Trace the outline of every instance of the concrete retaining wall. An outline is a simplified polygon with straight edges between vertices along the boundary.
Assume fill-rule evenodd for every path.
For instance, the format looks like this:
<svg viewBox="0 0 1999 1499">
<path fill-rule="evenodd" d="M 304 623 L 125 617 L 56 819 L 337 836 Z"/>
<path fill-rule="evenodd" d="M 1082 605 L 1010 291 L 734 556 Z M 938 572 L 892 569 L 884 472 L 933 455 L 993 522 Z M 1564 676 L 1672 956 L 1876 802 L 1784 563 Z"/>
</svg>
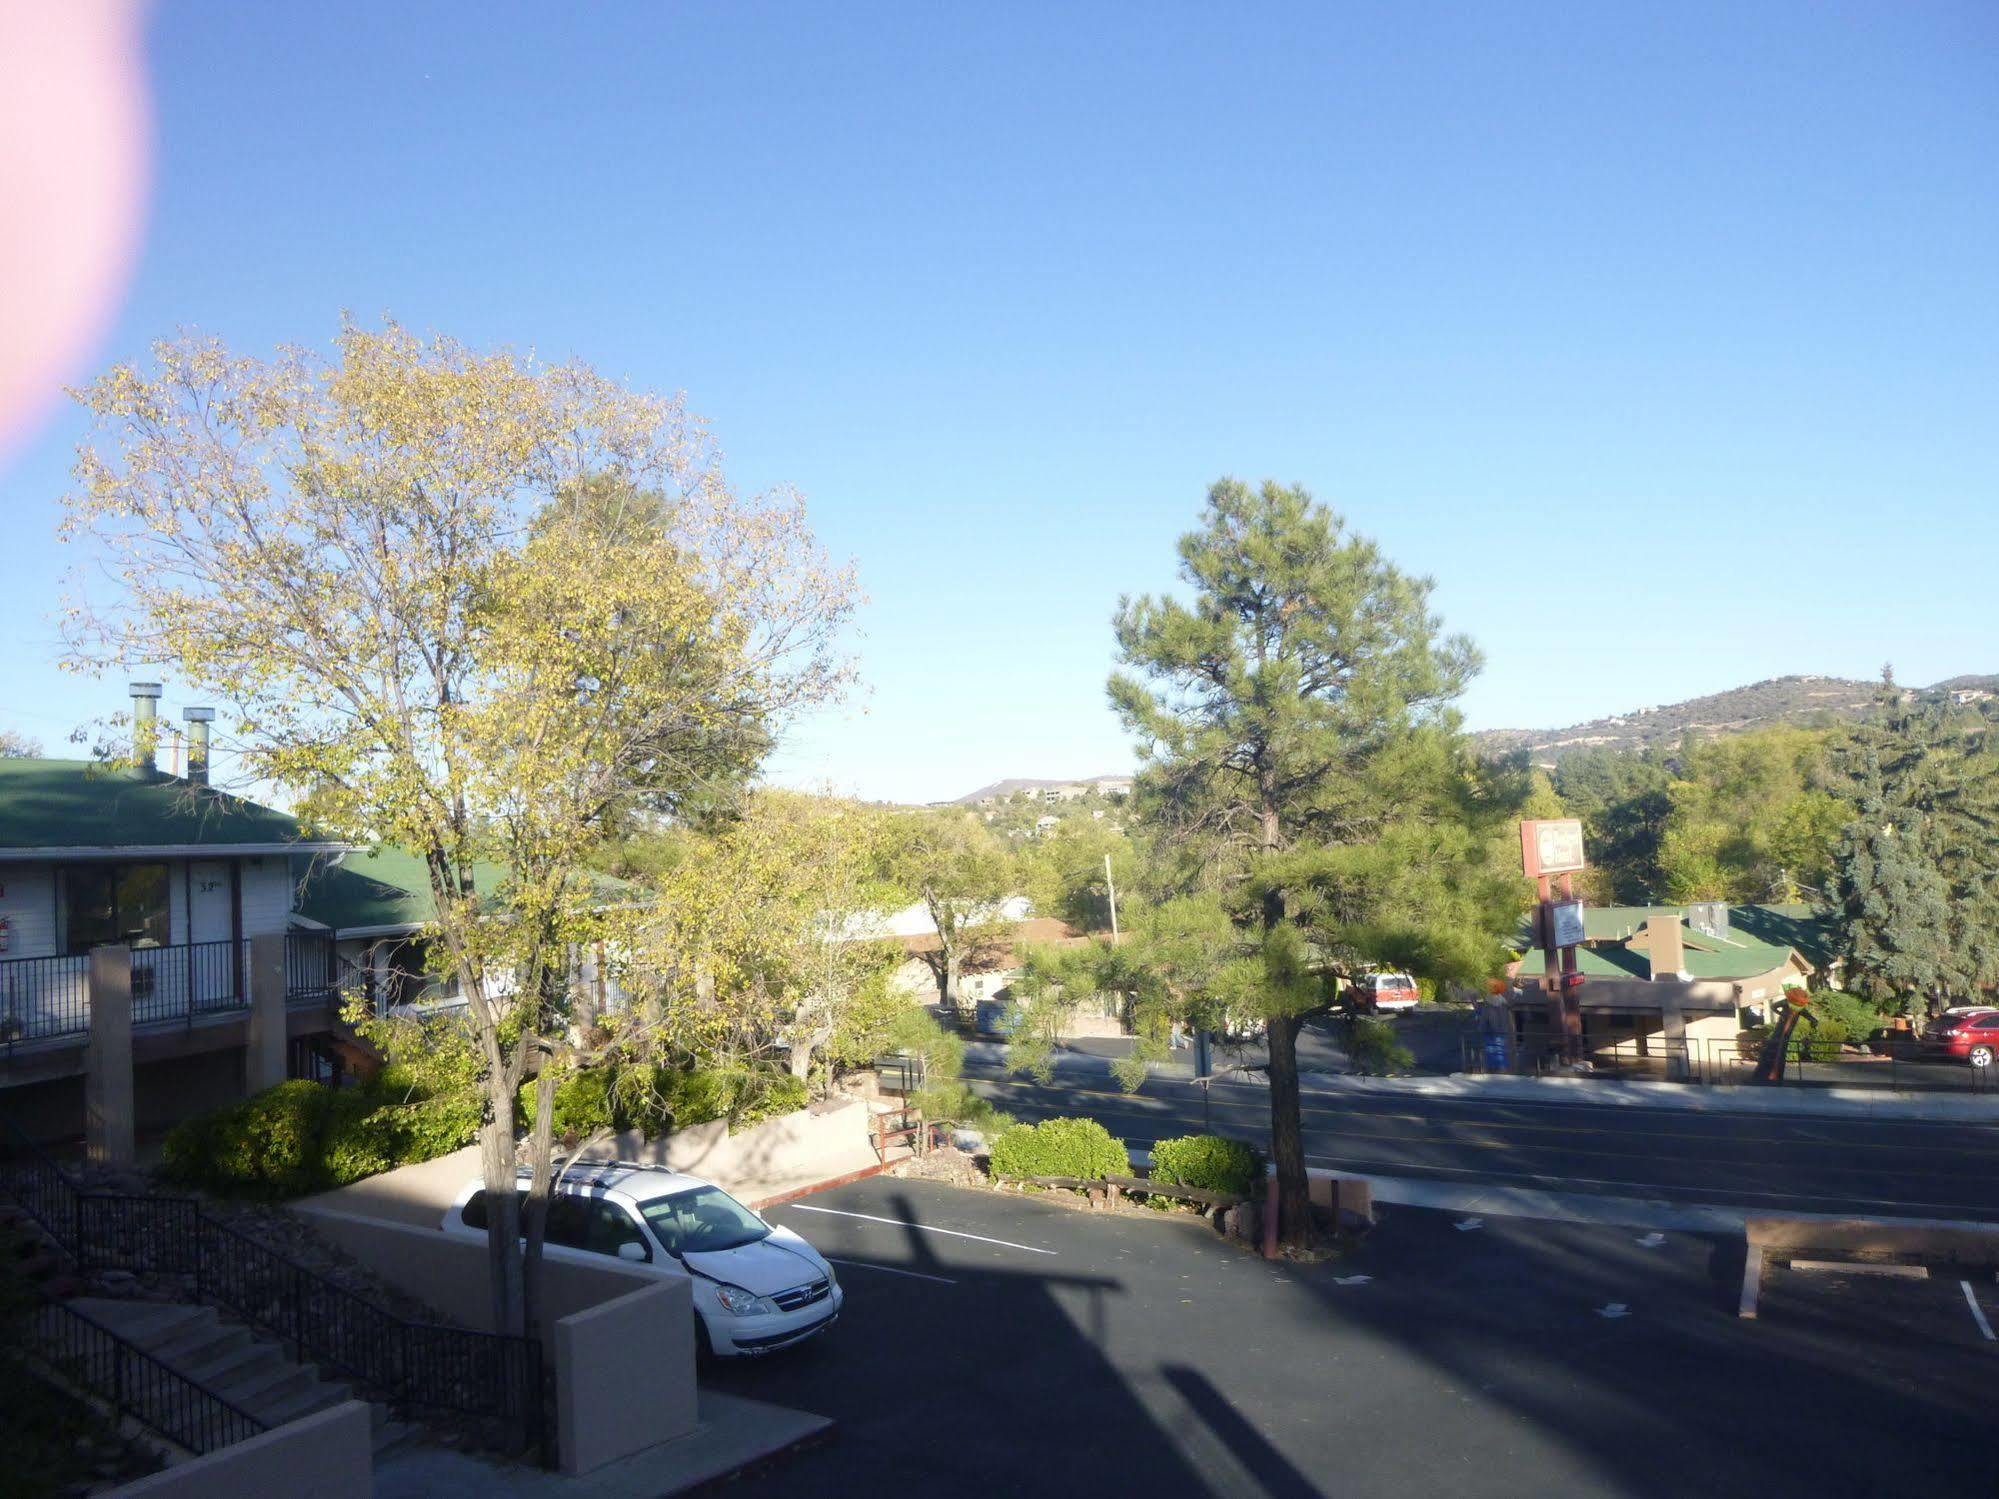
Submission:
<svg viewBox="0 0 1999 1499">
<path fill-rule="evenodd" d="M 640 1161 L 700 1175 L 752 1203 L 792 1190 L 844 1177 L 879 1164 L 871 1142 L 868 1108 L 863 1101 L 845 1096 L 769 1120 L 732 1136 L 721 1120 L 650 1140 L 636 1132 L 613 1137 L 591 1153 L 591 1159 Z M 483 1173 L 479 1146 L 473 1145 L 431 1161 L 402 1167 L 302 1201 L 299 1206 L 435 1229 L 458 1192 Z"/>
<path fill-rule="evenodd" d="M 442 1234 L 438 1229 L 352 1215 L 303 1204 L 295 1209 L 314 1229 L 385 1280 L 465 1328 L 493 1331 L 485 1243 Z M 606 1256 L 600 1265 L 545 1258 L 545 1315 L 552 1321 L 626 1295 L 660 1281 L 660 1277 L 629 1269 L 616 1260 Z"/>
<path fill-rule="evenodd" d="M 210 1499 L 217 1495 L 283 1495 L 287 1499 L 367 1499 L 373 1490 L 370 1409 L 365 1403 L 350 1400 L 110 1491 L 106 1499 Z"/>
<path fill-rule="evenodd" d="M 554 1363 L 557 1434 L 563 1471 L 582 1474 L 647 1447 L 691 1433 L 696 1426 L 695 1329 L 691 1278 L 640 1273 L 608 1258 L 595 1265 L 545 1258 L 543 1343 Z M 486 1245 L 405 1223 L 354 1216 L 322 1207 L 297 1208 L 313 1227 L 383 1279 L 468 1329 L 492 1331 Z"/>
<path fill-rule="evenodd" d="M 568 1474 L 584 1473 L 667 1439 L 693 1431 L 697 1420 L 690 1279 L 655 1279 L 651 1285 L 559 1319 L 553 1331 L 560 1466 Z"/>
<path fill-rule="evenodd" d="M 650 1140 L 636 1131 L 613 1137 L 591 1154 L 593 1159 L 641 1161 L 701 1176 L 741 1195 L 778 1182 L 831 1180 L 878 1163 L 869 1135 L 869 1111 L 862 1100 L 842 1096 L 800 1111 L 770 1119 L 732 1136 L 724 1121 L 714 1121 Z"/>
</svg>

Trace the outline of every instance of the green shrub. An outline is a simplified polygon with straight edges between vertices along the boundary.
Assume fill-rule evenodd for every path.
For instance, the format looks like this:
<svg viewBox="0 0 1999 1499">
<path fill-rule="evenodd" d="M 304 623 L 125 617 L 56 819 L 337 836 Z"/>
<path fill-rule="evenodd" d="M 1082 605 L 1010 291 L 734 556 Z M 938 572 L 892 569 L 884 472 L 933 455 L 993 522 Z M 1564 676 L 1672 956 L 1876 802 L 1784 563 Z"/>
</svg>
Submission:
<svg viewBox="0 0 1999 1499">
<path fill-rule="evenodd" d="M 1127 1150 L 1098 1121 L 1084 1118 L 1056 1118 L 1031 1126 L 1017 1123 L 1001 1133 L 993 1143 L 991 1161 L 995 1175 L 1024 1177 L 1049 1176 L 1096 1179 L 1108 1176 L 1129 1176 L 1131 1168 Z"/>
<path fill-rule="evenodd" d="M 1840 991 L 1826 990 L 1810 996 L 1807 1013 L 1817 1018 L 1820 1024 L 1815 1028 L 1800 1024 L 1797 1034 L 1804 1036 L 1810 1031 L 1810 1039 L 1824 1039 L 1829 1029 L 1837 1028 L 1842 1040 L 1864 1041 L 1868 1035 L 1886 1023 L 1877 1007 L 1861 997 Z"/>
<path fill-rule="evenodd" d="M 1158 1182 L 1248 1197 L 1263 1174 L 1261 1154 L 1244 1142 L 1211 1135 L 1192 1135 L 1158 1142 L 1152 1149 L 1152 1178 Z"/>
<path fill-rule="evenodd" d="M 572 1136 L 586 1138 L 601 1129 L 621 1129 L 629 1126 L 619 1118 L 616 1069 L 601 1067 L 568 1072 L 556 1080 L 553 1097 L 553 1135 L 559 1140 Z M 519 1092 L 518 1116 L 524 1128 L 531 1130 L 535 1127 L 537 1087 L 532 1079 Z"/>
<path fill-rule="evenodd" d="M 1386 1074 L 1411 1069 L 1414 1064 L 1413 1054 L 1397 1040 L 1395 1029 L 1388 1021 L 1370 1017 L 1358 1017 L 1349 1022 L 1349 1032 L 1346 1049 L 1355 1069 L 1362 1074 Z"/>
<path fill-rule="evenodd" d="M 339 1186 L 399 1165 L 431 1159 L 475 1139 L 481 1110 L 476 1097 L 411 1098 L 394 1077 L 387 1092 L 379 1076 L 373 1084 L 340 1090 L 300 1079 L 280 1084 L 234 1106 L 182 1122 L 170 1131 L 163 1145 L 162 1172 L 169 1180 L 225 1195 L 286 1198 Z"/>
<path fill-rule="evenodd" d="M 278 1084 L 232 1108 L 175 1127 L 162 1150 L 165 1167 L 174 1179 L 218 1191 L 289 1197 L 322 1186 L 321 1151 L 333 1091 L 310 1081 L 296 1080 Z"/>
</svg>

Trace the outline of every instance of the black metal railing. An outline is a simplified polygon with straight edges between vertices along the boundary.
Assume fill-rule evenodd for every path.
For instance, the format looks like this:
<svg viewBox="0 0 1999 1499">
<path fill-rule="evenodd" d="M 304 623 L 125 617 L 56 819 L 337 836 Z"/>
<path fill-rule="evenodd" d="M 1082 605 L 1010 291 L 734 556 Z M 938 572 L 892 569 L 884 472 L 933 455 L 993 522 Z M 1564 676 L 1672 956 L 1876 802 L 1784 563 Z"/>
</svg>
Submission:
<svg viewBox="0 0 1999 1499">
<path fill-rule="evenodd" d="M 343 987 L 342 965 L 330 932 L 288 932 L 285 941 L 285 970 L 287 1002 L 294 1005 L 317 1003 L 337 1004 Z"/>
<path fill-rule="evenodd" d="M 131 948 L 132 1019 L 134 1025 L 192 1024 L 199 1018 L 246 1010 L 250 1005 L 249 941 L 224 941 Z M 19 1044 L 87 1035 L 90 1023 L 89 954 L 0 959 L 0 1047 L 10 1050 Z M 329 933 L 293 932 L 285 934 L 285 980 L 288 1004 L 337 1004 L 343 987 L 354 982 L 338 956 Z"/>
<path fill-rule="evenodd" d="M 6 1045 L 87 1031 L 89 1013 L 88 958 L 84 956 L 20 957 L 0 960 L 0 1038 Z"/>
<path fill-rule="evenodd" d="M 538 1340 L 517 1335 L 485 1333 L 405 1318 L 214 1217 L 195 1199 L 90 1191 L 55 1164 L 10 1122 L 0 1118 L 0 1143 L 7 1147 L 0 1185 L 82 1269 L 118 1269 L 183 1279 L 197 1301 L 213 1304 L 292 1346 L 300 1357 L 350 1377 L 399 1405 L 453 1412 L 488 1423 L 494 1441 L 507 1446 L 518 1438 L 547 1458 L 552 1448 L 543 1395 L 542 1349 Z"/>
<path fill-rule="evenodd" d="M 28 1314 L 28 1331 L 38 1358 L 64 1380 L 91 1393 L 111 1406 L 119 1417 L 134 1419 L 195 1454 L 205 1454 L 263 1432 L 266 1424 L 222 1396 L 178 1372 L 87 1315 L 60 1301 L 45 1300 Z"/>
<path fill-rule="evenodd" d="M 179 1021 L 190 1022 L 196 1017 L 244 1008 L 249 1003 L 246 973 L 247 944 L 224 940 L 211 942 L 131 949 L 132 1017 L 134 1025 Z"/>
</svg>

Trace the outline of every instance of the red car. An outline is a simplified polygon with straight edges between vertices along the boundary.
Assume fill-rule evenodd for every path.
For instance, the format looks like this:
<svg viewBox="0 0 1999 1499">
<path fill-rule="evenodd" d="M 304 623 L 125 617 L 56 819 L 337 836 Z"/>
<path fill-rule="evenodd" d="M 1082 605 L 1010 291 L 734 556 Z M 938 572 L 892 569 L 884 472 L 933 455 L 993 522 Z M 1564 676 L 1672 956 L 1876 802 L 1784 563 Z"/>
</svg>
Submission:
<svg viewBox="0 0 1999 1499">
<path fill-rule="evenodd" d="M 1949 1009 L 1925 1026 L 1921 1039 L 1940 1047 L 1945 1055 L 1966 1060 L 1973 1067 L 1982 1068 L 1991 1067 L 1999 1056 L 1999 1008 L 1980 1006 Z"/>
</svg>

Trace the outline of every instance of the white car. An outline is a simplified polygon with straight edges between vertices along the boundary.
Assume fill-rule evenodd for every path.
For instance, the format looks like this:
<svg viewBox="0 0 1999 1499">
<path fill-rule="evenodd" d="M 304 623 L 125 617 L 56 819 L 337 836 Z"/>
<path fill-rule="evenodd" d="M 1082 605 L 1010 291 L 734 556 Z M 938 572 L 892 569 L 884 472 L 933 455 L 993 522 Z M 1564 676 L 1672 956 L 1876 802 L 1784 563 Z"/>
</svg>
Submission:
<svg viewBox="0 0 1999 1499">
<path fill-rule="evenodd" d="M 711 1350 L 722 1357 L 762 1355 L 801 1341 L 825 1329 L 838 1317 L 845 1297 L 831 1266 L 799 1234 L 768 1223 L 711 1182 L 658 1167 L 624 1163 L 586 1163 L 564 1176 L 549 1204 L 544 1252 L 552 1259 L 584 1263 L 606 1255 L 661 1275 L 693 1278 L 693 1303 Z M 463 1189 L 444 1216 L 442 1231 L 455 1237 L 486 1241 L 486 1193 L 480 1180 Z M 519 1189 L 524 1197 L 531 1173 L 522 1168 Z"/>
</svg>

